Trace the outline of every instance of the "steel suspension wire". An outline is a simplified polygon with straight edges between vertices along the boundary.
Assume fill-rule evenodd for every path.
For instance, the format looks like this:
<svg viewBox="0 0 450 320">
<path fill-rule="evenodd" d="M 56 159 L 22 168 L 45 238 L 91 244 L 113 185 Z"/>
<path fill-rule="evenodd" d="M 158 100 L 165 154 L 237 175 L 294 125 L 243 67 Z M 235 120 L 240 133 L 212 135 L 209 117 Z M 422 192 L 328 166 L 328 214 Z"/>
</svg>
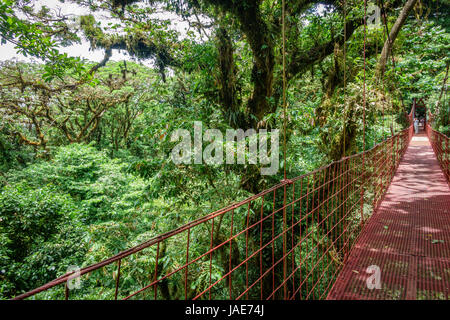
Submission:
<svg viewBox="0 0 450 320">
<path fill-rule="evenodd" d="M 383 28 L 385 33 L 384 36 L 384 42 L 386 41 L 386 37 L 388 39 L 389 43 L 391 43 L 387 21 L 386 14 L 384 8 L 384 4 L 383 0 L 381 0 L 381 4 L 382 8 L 381 7 L 383 18 Z M 395 131 L 394 126 L 394 115 L 393 117 L 394 112 L 392 112 L 391 117 L 391 135 L 393 135 Z M 393 53 L 393 48 L 391 48 L 391 52 L 392 64 L 393 68 L 395 68 L 395 61 Z M 394 82 L 394 89 L 396 92 L 396 87 Z M 384 76 L 383 78 L 383 88 L 384 86 Z M 394 70 L 394 74 L 395 76 L 395 72 Z"/>
<path fill-rule="evenodd" d="M 385 102 L 381 101 L 382 111 L 382 140 L 386 139 L 385 138 L 385 133 L 384 129 L 385 125 L 385 116 L 384 103 Z M 375 52 L 375 56 L 377 60 L 378 58 L 378 32 L 375 32 L 376 54 Z M 377 90 L 379 87 L 379 82 L 377 78 L 376 80 Z M 377 0 L 377 6 L 379 3 L 379 1 Z M 383 85 L 383 92 L 384 90 L 384 83 Z M 378 94 L 377 95 L 377 102 L 378 100 Z M 380 80 L 383 82 L 383 79 Z M 378 90 L 376 91 L 378 92 Z M 383 34 L 384 36 L 384 33 Z M 384 41 L 383 42 L 384 44 Z"/>
<path fill-rule="evenodd" d="M 439 116 L 440 114 L 440 102 L 444 92 L 444 88 L 445 88 L 446 88 L 446 84 L 448 77 L 449 66 L 450 64 L 448 63 L 447 62 L 446 72 L 445 76 L 443 80 L 443 86 L 442 84 L 440 95 L 438 101 L 437 100 L 436 116 Z M 445 103 L 445 95 L 444 98 L 444 107 L 446 106 Z M 445 89 L 445 93 L 446 93 L 446 89 Z"/>
<path fill-rule="evenodd" d="M 367 26 L 367 0 L 364 0 L 364 34 L 363 57 L 363 62 L 364 60 L 363 69 L 363 75 L 364 73 L 363 82 L 363 146 L 362 155 L 363 153 L 362 160 L 362 170 L 364 173 L 365 163 L 365 151 L 366 143 L 365 145 L 366 136 L 365 138 L 366 120 L 366 116 L 365 112 L 366 108 L 366 48 Z M 362 180 L 363 187 L 361 189 L 361 193 L 360 197 L 361 197 L 360 203 L 361 209 L 361 226 L 364 222 L 364 189 L 365 175 L 363 172 Z"/>
<path fill-rule="evenodd" d="M 385 78 L 383 77 L 381 77 L 381 82 L 383 91 L 383 95 L 386 91 L 385 84 Z M 383 45 L 386 41 L 386 35 L 385 30 L 386 32 L 385 26 L 383 23 Z M 383 126 L 385 122 L 385 116 L 383 116 Z M 383 105 L 383 113 L 384 111 L 384 103 Z M 393 132 L 392 133 L 393 135 Z"/>
<path fill-rule="evenodd" d="M 383 91 L 383 95 L 386 91 L 385 86 L 385 81 L 384 77 L 381 77 L 381 82 Z M 386 41 L 386 34 L 387 33 L 383 32 L 383 45 Z M 384 107 L 384 103 L 383 105 L 383 127 L 385 123 Z M 385 27 L 383 23 L 383 29 L 385 32 Z M 384 133 L 383 136 L 384 138 Z"/>
<path fill-rule="evenodd" d="M 343 136 L 343 157 L 347 156 L 346 155 L 346 129 L 347 113 L 346 92 L 346 39 L 346 0 L 344 0 L 343 3 L 343 23 L 344 33 L 343 52 L 343 56 L 344 74 L 343 84 L 344 106 L 344 110 L 343 115 L 344 119 Z"/>
<path fill-rule="evenodd" d="M 383 16 L 383 20 L 388 41 L 389 42 L 391 47 L 390 52 L 392 62 L 392 66 L 394 77 L 396 76 L 396 72 L 395 71 L 396 67 L 394 54 L 393 51 L 393 43 L 391 39 L 390 38 L 389 29 L 387 23 L 386 11 L 385 9 L 384 0 L 381 0 L 381 7 L 382 5 L 381 11 Z M 398 90 L 395 81 L 394 82 L 394 91 L 397 91 L 400 98 L 403 109 L 405 109 L 404 101 L 403 96 L 400 90 Z M 396 133 L 395 132 L 394 127 L 394 116 L 392 113 L 392 130 L 393 130 L 392 134 Z"/>
<path fill-rule="evenodd" d="M 380 83 L 379 79 L 375 75 L 376 93 L 376 105 L 382 104 L 381 105 L 381 121 L 382 135 L 381 140 L 383 141 L 385 138 L 385 108 L 383 99 L 379 99 L 379 89 Z M 374 33 L 375 49 L 375 58 L 378 59 L 379 50 L 379 46 L 378 42 L 379 38 L 378 31 L 378 27 L 377 25 L 377 29 Z M 383 93 L 384 91 L 384 83 L 382 78 L 381 81 L 383 89 Z M 376 4 L 379 8 L 379 0 L 376 0 Z M 384 32 L 383 33 L 383 37 L 385 37 Z M 383 39 L 383 44 L 385 41 L 385 39 Z M 378 121 L 377 117 L 375 123 Z M 376 140 L 374 143 L 376 144 Z"/>
<path fill-rule="evenodd" d="M 287 126 L 287 114 L 286 91 L 286 70 L 285 66 L 286 50 L 285 45 L 286 41 L 285 26 L 285 17 L 286 13 L 285 6 L 285 0 L 282 0 L 282 52 L 283 86 L 282 90 L 283 92 L 283 129 L 284 133 L 283 135 L 284 163 L 283 167 L 284 169 L 284 181 L 288 180 L 287 179 L 286 172 L 287 160 L 286 156 L 287 150 L 286 142 Z M 285 231 L 286 229 L 286 201 L 287 185 L 284 186 L 283 203 L 283 257 L 287 256 L 286 255 L 286 249 L 287 235 Z M 286 278 L 287 270 L 286 259 L 283 259 L 283 291 L 284 299 L 288 298 L 287 297 L 287 287 Z"/>
<path fill-rule="evenodd" d="M 450 109 L 448 105 L 447 98 L 447 85 L 445 85 L 444 96 L 444 107 L 446 108 L 448 115 L 448 123 L 450 123 Z"/>
<path fill-rule="evenodd" d="M 286 56 L 285 47 L 286 36 L 285 33 L 285 0 L 282 0 L 282 72 L 283 84 L 282 88 L 283 102 L 283 135 L 284 163 L 283 168 L 284 166 L 284 179 L 286 179 L 286 141 L 287 121 L 287 114 L 286 91 L 286 83 L 285 54 Z"/>
</svg>

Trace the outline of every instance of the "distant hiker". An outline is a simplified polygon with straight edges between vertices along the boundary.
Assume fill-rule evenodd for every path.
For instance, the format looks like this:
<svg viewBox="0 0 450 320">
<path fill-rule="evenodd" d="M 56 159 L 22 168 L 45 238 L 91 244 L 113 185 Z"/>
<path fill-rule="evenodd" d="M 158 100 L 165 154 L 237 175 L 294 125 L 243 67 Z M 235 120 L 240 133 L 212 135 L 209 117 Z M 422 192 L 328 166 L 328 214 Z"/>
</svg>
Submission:
<svg viewBox="0 0 450 320">
<path fill-rule="evenodd" d="M 416 117 L 414 121 L 414 125 L 415 133 L 418 134 L 419 132 L 419 121 Z"/>
</svg>

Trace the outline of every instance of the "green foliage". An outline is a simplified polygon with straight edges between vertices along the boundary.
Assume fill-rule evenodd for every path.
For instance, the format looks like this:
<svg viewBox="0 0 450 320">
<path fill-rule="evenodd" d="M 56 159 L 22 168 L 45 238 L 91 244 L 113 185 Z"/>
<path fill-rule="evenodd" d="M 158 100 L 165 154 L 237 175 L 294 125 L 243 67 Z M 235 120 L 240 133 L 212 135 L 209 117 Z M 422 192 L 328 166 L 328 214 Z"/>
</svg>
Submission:
<svg viewBox="0 0 450 320">
<path fill-rule="evenodd" d="M 84 234 L 78 220 L 79 212 L 71 198 L 67 195 L 61 194 L 52 186 L 44 186 L 34 190 L 24 183 L 19 183 L 14 185 L 4 187 L 0 194 L 0 233 L 2 240 L 2 256 L 0 269 L 6 282 L 2 288 L 2 295 L 8 296 L 28 288 L 40 285 L 54 278 L 69 261 L 79 261 L 83 248 L 83 242 L 79 240 Z"/>
<path fill-rule="evenodd" d="M 113 160 L 107 157 L 106 152 L 99 151 L 93 147 L 77 144 L 73 144 L 60 148 L 51 162 L 42 161 L 32 165 L 23 170 L 9 173 L 8 181 L 14 182 L 27 181 L 27 184 L 36 188 L 40 186 L 50 184 L 60 192 L 66 192 L 80 204 L 80 218 L 85 223 L 108 220 L 116 216 L 125 214 L 140 204 L 141 200 L 146 198 L 143 192 L 145 185 L 143 181 L 125 172 L 127 165 L 117 160 Z"/>
<path fill-rule="evenodd" d="M 70 57 L 65 53 L 60 53 L 58 50 L 59 43 L 51 36 L 51 28 L 41 23 L 34 23 L 17 17 L 16 10 L 18 6 L 20 8 L 21 4 L 16 1 L 10 0 L 0 0 L 0 41 L 2 45 L 8 41 L 14 44 L 19 53 L 25 56 L 29 55 L 40 58 L 46 62 L 44 75 L 44 79 L 51 80 L 56 77 L 62 77 L 67 68 L 80 76 L 88 76 L 86 73 L 87 69 L 85 65 L 79 57 Z M 39 15 L 43 16 L 47 16 L 49 12 L 44 5 Z M 28 13 L 34 12 L 30 6 L 25 5 L 21 9 Z M 74 38 L 74 35 L 69 36 Z"/>
<path fill-rule="evenodd" d="M 46 64 L 6 62 L 0 66 L 0 108 L 4 113 L 0 125 L 0 297 L 5 299 L 34 288 L 65 273 L 69 266 L 88 266 L 231 203 L 247 197 L 279 182 L 285 166 L 288 178 L 301 175 L 343 157 L 372 147 L 386 138 L 406 126 L 405 117 L 413 98 L 428 97 L 427 104 L 434 113 L 448 61 L 448 17 L 436 16 L 409 18 L 394 45 L 395 71 L 389 63 L 381 83 L 375 79 L 375 69 L 384 40 L 383 28 L 368 28 L 365 45 L 361 21 L 362 1 L 348 1 L 347 21 L 353 20 L 357 27 L 344 45 L 339 39 L 343 26 L 342 11 L 330 5 L 319 8 L 316 2 L 288 1 L 286 54 L 287 72 L 287 93 L 286 164 L 283 158 L 282 134 L 280 138 L 280 168 L 275 176 L 261 176 L 257 165 L 175 165 L 169 158 L 175 143 L 169 138 L 176 129 L 187 129 L 193 137 L 193 121 L 201 121 L 204 130 L 212 128 L 224 131 L 237 126 L 261 128 L 284 128 L 284 112 L 281 107 L 282 69 L 280 17 L 279 1 L 259 1 L 261 18 L 256 24 L 242 19 L 241 15 L 254 8 L 255 1 L 184 1 L 167 0 L 151 2 L 187 20 L 201 13 L 206 19 L 190 20 L 191 28 L 182 40 L 181 32 L 171 28 L 169 18 L 154 16 L 156 8 L 129 1 L 88 1 L 91 14 L 80 17 L 80 29 L 93 48 L 114 49 L 126 50 L 139 59 L 153 58 L 156 71 L 136 62 L 107 62 L 96 64 L 60 54 L 57 47 L 79 41 L 79 36 L 45 7 L 38 13 L 14 1 L 0 0 L 0 35 L 3 41 L 15 42 L 20 53 L 42 58 Z M 145 286 L 154 272 L 156 249 L 152 247 L 122 262 L 121 295 Z M 83 277 L 83 287 L 70 293 L 72 298 L 113 299 L 117 270 L 115 264 Z M 158 274 L 163 274 L 185 263 L 186 238 L 183 234 L 160 247 Z M 201 292 L 209 286 L 209 260 L 201 260 L 188 271 L 189 295 Z M 317 236 L 297 247 L 295 261 L 315 248 L 332 240 L 306 221 L 298 227 Z M 210 249 L 210 230 L 199 228 L 191 233 L 190 255 L 198 256 Z M 177 274 L 164 283 L 164 298 L 184 298 L 184 278 Z M 226 253 L 213 257 L 211 281 L 219 280 L 227 271 Z M 105 10 L 119 20 L 102 25 L 94 16 L 96 10 Z M 234 231 L 245 229 L 245 212 L 235 209 Z M 304 275 L 317 263 L 319 252 L 313 252 L 301 267 Z M 225 217 L 214 234 L 219 240 L 231 226 L 231 218 Z M 54 289 L 37 295 L 38 299 L 63 298 L 63 291 Z M 243 260 L 246 243 L 237 239 L 232 245 Z M 269 86 L 258 93 L 256 89 L 262 74 L 267 74 Z M 437 119 L 448 119 L 448 103 L 443 96 L 441 112 Z M 273 64 L 266 68 L 259 54 L 273 53 Z M 263 113 L 250 103 L 263 94 Z M 438 120 L 437 126 L 443 133 L 450 132 L 449 124 Z M 218 285 L 217 296 L 227 298 L 227 286 Z M 244 287 L 245 279 L 242 275 L 232 279 L 234 285 Z M 249 277 L 259 278 L 259 271 L 249 263 Z M 17 13 L 25 11 L 32 17 L 29 21 L 21 19 Z M 281 218 L 277 216 L 273 224 L 279 231 L 282 227 Z M 258 244 L 260 239 L 250 233 L 248 242 Z M 271 201 L 265 201 L 264 210 L 271 213 Z M 277 194 L 276 204 L 282 204 L 281 194 Z M 364 46 L 367 51 L 365 65 L 362 55 Z M 143 298 L 150 298 L 150 292 L 143 292 Z M 389 28 L 396 18 L 390 15 Z M 260 214 L 251 208 L 251 217 Z M 263 35 L 251 29 L 260 27 Z M 226 102 L 223 95 L 232 92 Z M 324 289 L 320 283 L 315 293 Z M 307 285 L 314 286 L 312 277 Z M 345 95 L 343 79 L 346 74 Z"/>
<path fill-rule="evenodd" d="M 2 174 L 12 168 L 21 168 L 25 166 L 29 162 L 33 160 L 34 155 L 34 151 L 28 146 L 22 145 L 14 135 L 13 131 L 8 124 L 4 124 L 2 120 L 0 120 L 0 186 L 4 183 L 5 176 Z"/>
<path fill-rule="evenodd" d="M 398 50 L 402 50 L 402 57 L 397 66 L 398 82 L 398 88 L 404 92 L 404 97 L 405 101 L 410 101 L 414 98 L 427 98 L 427 105 L 434 106 L 440 92 L 443 78 L 445 74 L 446 65 L 450 63 L 450 54 L 448 48 L 448 44 L 450 41 L 450 35 L 440 24 L 444 21 L 436 20 L 413 20 L 405 26 L 399 39 Z"/>
</svg>

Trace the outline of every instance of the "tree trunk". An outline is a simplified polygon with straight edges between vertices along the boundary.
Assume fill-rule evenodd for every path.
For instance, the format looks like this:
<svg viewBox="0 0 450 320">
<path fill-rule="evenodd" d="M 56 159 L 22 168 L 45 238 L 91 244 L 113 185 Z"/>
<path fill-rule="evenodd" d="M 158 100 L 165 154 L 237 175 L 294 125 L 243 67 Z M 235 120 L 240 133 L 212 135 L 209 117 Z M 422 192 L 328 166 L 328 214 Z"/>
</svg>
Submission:
<svg viewBox="0 0 450 320">
<path fill-rule="evenodd" d="M 377 77 L 380 78 L 383 76 L 388 57 L 391 51 L 396 38 L 399 32 L 417 1 L 418 0 L 408 0 L 404 6 L 398 17 L 389 34 L 389 35 L 384 44 L 378 64 L 377 69 Z M 381 9 L 385 12 L 385 7 Z"/>
</svg>

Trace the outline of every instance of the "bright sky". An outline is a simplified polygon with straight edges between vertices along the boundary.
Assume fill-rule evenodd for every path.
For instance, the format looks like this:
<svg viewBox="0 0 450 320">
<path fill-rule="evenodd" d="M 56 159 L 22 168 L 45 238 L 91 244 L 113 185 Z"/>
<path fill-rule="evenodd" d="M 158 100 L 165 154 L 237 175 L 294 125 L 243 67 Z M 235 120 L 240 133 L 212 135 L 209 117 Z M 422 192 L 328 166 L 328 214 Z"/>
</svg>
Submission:
<svg viewBox="0 0 450 320">
<path fill-rule="evenodd" d="M 91 50 L 88 41 L 82 40 L 82 44 L 75 44 L 68 47 L 59 47 L 60 52 L 66 53 L 70 56 L 80 57 L 85 58 L 91 61 L 98 62 L 104 58 L 104 50 L 99 49 Z M 74 3 L 68 2 L 62 3 L 58 0 L 37 0 L 35 4 L 35 8 L 38 9 L 44 4 L 51 9 L 60 9 L 62 14 L 67 15 L 72 15 L 76 16 L 90 14 L 89 9 L 80 6 Z M 17 52 L 12 43 L 7 42 L 6 44 L 0 46 L 0 61 L 10 60 L 14 58 L 18 60 L 30 62 L 31 61 L 40 61 L 35 58 L 25 57 Z M 163 18 L 171 18 L 173 28 L 177 30 L 182 34 L 185 34 L 188 26 L 187 22 L 180 21 L 176 15 L 171 14 L 170 16 L 166 16 Z M 133 60 L 125 51 L 114 50 L 110 60 L 116 61 L 129 60 Z M 103 16 L 100 14 L 95 14 L 97 20 L 101 22 L 110 21 L 110 18 Z M 143 61 L 143 65 L 151 66 L 153 61 Z"/>
<path fill-rule="evenodd" d="M 104 50 L 99 49 L 91 50 L 88 41 L 82 40 L 82 44 L 75 44 L 68 47 L 59 47 L 60 52 L 66 53 L 70 56 L 85 58 L 91 61 L 98 62 L 102 60 L 104 56 Z M 45 4 L 49 9 L 61 10 L 61 13 L 65 15 L 75 15 L 73 16 L 85 15 L 90 13 L 89 9 L 78 5 L 69 1 L 62 3 L 58 0 L 35 0 L 35 8 L 38 9 Z M 0 61 L 4 61 L 14 59 L 30 62 L 31 61 L 40 61 L 35 58 L 25 57 L 17 52 L 13 44 L 8 42 L 5 44 L 0 46 Z M 170 18 L 172 23 L 172 28 L 180 32 L 181 38 L 185 35 L 189 26 L 187 22 L 183 21 L 173 13 L 156 14 L 164 19 Z M 133 60 L 125 51 L 112 50 L 114 51 L 110 60 L 116 61 L 129 60 Z M 102 22 L 108 22 L 112 19 L 100 13 L 95 13 L 96 20 Z M 325 7 L 321 4 L 317 7 L 319 14 L 323 14 Z M 149 60 L 141 62 L 145 65 L 150 66 L 154 64 Z"/>
</svg>

